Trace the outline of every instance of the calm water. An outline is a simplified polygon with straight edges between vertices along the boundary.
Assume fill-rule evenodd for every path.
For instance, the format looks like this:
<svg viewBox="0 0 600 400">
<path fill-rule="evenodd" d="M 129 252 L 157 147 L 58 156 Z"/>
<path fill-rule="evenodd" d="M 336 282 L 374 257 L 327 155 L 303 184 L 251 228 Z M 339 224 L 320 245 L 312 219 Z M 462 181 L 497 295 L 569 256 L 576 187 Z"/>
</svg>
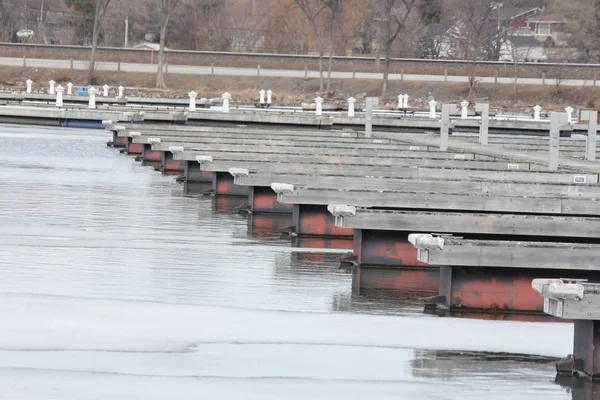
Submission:
<svg viewBox="0 0 600 400">
<path fill-rule="evenodd" d="M 530 362 L 519 359 L 488 359 L 448 351 L 494 351 L 559 356 L 568 354 L 572 338 L 572 325 L 441 318 L 422 315 L 420 305 L 397 294 L 352 295 L 351 275 L 339 267 L 340 252 L 295 248 L 275 230 L 252 230 L 246 216 L 237 214 L 231 204 L 209 197 L 193 198 L 185 196 L 181 185 L 105 145 L 109 137 L 103 132 L 68 129 L 0 126 L 0 323 L 0 394 L 9 399 L 195 399 L 203 397 L 215 399 L 335 398 L 504 399 L 572 399 L 572 394 L 554 382 L 554 367 L 547 362 Z"/>
</svg>

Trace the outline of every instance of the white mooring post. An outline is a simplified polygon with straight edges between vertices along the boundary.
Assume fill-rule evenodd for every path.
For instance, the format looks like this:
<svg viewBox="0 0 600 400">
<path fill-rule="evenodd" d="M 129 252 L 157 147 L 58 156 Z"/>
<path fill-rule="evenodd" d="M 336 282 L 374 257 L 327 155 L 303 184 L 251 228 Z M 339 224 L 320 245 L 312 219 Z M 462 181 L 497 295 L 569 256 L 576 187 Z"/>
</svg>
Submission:
<svg viewBox="0 0 600 400">
<path fill-rule="evenodd" d="M 436 117 L 436 109 L 437 101 L 433 100 L 432 99 L 429 103 L 430 110 L 429 113 L 429 118 L 435 119 Z"/>
<path fill-rule="evenodd" d="M 464 100 L 460 103 L 461 107 L 461 119 L 467 119 L 468 115 L 468 108 L 469 102 L 465 100 Z"/>
<path fill-rule="evenodd" d="M 263 105 L 265 102 L 265 90 L 260 90 L 259 93 L 259 104 Z"/>
<path fill-rule="evenodd" d="M 56 90 L 56 106 L 58 107 L 62 107 L 63 105 L 63 95 L 64 89 L 63 87 L 59 85 L 55 90 Z"/>
<path fill-rule="evenodd" d="M 570 125 L 572 119 L 572 115 L 574 110 L 571 106 L 565 108 L 565 112 L 567 113 L 567 121 Z"/>
<path fill-rule="evenodd" d="M 193 90 L 188 93 L 189 99 L 189 111 L 195 111 L 196 109 L 196 98 L 198 94 L 194 91 Z"/>
<path fill-rule="evenodd" d="M 67 95 L 71 95 L 73 94 L 72 92 L 73 84 L 70 82 L 68 82 L 67 85 Z"/>
<path fill-rule="evenodd" d="M 272 97 L 273 91 L 269 89 L 268 91 L 267 89 L 267 105 L 270 106 L 272 102 Z"/>
<path fill-rule="evenodd" d="M 549 150 L 548 171 L 557 171 L 559 164 L 559 155 L 560 133 L 561 113 L 555 112 L 550 113 L 550 131 Z"/>
<path fill-rule="evenodd" d="M 104 97 L 108 97 L 108 92 L 110 87 L 106 84 L 103 87 L 103 95 Z"/>
<path fill-rule="evenodd" d="M 487 145 L 488 143 L 489 120 L 489 108 L 490 108 L 488 103 L 482 103 L 481 114 L 480 131 L 479 140 L 480 145 Z"/>
<path fill-rule="evenodd" d="M 398 108 L 402 108 L 403 106 L 403 102 L 404 96 L 403 94 L 399 94 L 398 97 Z"/>
<path fill-rule="evenodd" d="M 315 99 L 316 108 L 315 113 L 318 116 L 322 116 L 322 108 L 323 98 L 321 98 L 320 96 Z"/>
<path fill-rule="evenodd" d="M 586 147 L 586 159 L 592 161 L 596 159 L 596 143 L 598 116 L 598 112 L 594 110 L 589 112 L 588 131 Z"/>
<path fill-rule="evenodd" d="M 542 108 L 541 106 L 537 105 L 533 107 L 534 113 L 534 121 L 538 121 L 540 120 L 540 116 Z"/>
<path fill-rule="evenodd" d="M 222 96 L 223 101 L 222 112 L 225 113 L 229 113 L 230 111 L 230 100 L 231 96 L 229 93 L 225 92 Z"/>
<path fill-rule="evenodd" d="M 53 80 L 48 81 L 49 87 L 48 93 L 53 95 L 54 93 L 55 95 L 55 86 L 56 82 Z"/>
<path fill-rule="evenodd" d="M 123 86 L 119 86 L 118 89 L 118 98 L 123 98 L 124 96 L 124 88 Z"/>
<path fill-rule="evenodd" d="M 440 151 L 447 151 L 448 149 L 449 134 L 450 126 L 450 104 L 443 103 L 442 106 L 441 122 L 440 137 Z"/>
<path fill-rule="evenodd" d="M 404 94 L 403 99 L 403 106 L 404 108 L 408 108 L 408 104 L 409 96 L 408 94 Z"/>
<path fill-rule="evenodd" d="M 29 79 L 26 82 L 26 93 L 32 93 L 32 85 L 33 81 Z"/>
<path fill-rule="evenodd" d="M 97 108 L 96 107 L 96 95 L 98 92 L 98 90 L 92 87 L 88 89 L 89 100 L 89 104 L 88 108 L 93 109 Z"/>
<path fill-rule="evenodd" d="M 355 115 L 355 104 L 357 100 L 355 98 L 351 97 L 347 99 L 348 103 L 348 117 L 354 117 Z"/>
</svg>

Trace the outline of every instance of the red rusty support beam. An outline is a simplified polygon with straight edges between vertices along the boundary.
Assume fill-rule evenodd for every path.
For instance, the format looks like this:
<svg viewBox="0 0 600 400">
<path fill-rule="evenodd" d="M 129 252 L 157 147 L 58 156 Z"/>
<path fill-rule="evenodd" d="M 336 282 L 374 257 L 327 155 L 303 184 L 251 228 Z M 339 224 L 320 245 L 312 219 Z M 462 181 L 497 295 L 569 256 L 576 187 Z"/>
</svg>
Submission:
<svg viewBox="0 0 600 400">
<path fill-rule="evenodd" d="M 267 213 L 288 214 L 292 214 L 293 204 L 281 203 L 277 201 L 277 193 L 273 191 L 270 187 L 252 186 L 248 188 L 248 193 L 250 208 L 253 213 Z"/>
<path fill-rule="evenodd" d="M 426 268 L 430 268 L 428 265 L 417 260 L 417 249 L 407 241 L 409 232 L 397 231 L 377 231 L 356 229 L 354 239 L 354 254 L 359 265 L 408 266 Z"/>
<path fill-rule="evenodd" d="M 184 162 L 181 160 L 174 160 L 172 151 L 162 151 L 161 154 L 161 167 L 164 172 L 183 172 L 184 168 Z"/>
<path fill-rule="evenodd" d="M 439 297 L 435 300 L 451 310 L 478 310 L 512 312 L 543 312 L 544 298 L 532 289 L 531 283 L 534 278 L 558 278 L 567 276 L 574 279 L 583 278 L 596 282 L 600 280 L 600 273 L 587 271 L 564 270 L 528 269 L 481 267 L 453 267 L 448 266 L 440 268 L 440 282 Z"/>
<path fill-rule="evenodd" d="M 126 140 L 126 150 L 127 154 L 136 155 L 141 155 L 143 152 L 143 144 L 137 143 L 133 143 L 133 138 L 131 137 L 127 137 Z"/>
<path fill-rule="evenodd" d="M 113 147 L 126 147 L 127 143 L 127 137 L 119 136 L 117 131 L 112 131 L 112 143 Z"/>
<path fill-rule="evenodd" d="M 213 190 L 216 195 L 231 196 L 239 196 L 248 197 L 249 187 L 245 186 L 236 185 L 234 182 L 234 177 L 228 172 L 214 172 L 213 179 Z"/>
<path fill-rule="evenodd" d="M 143 161 L 156 162 L 161 162 L 162 156 L 162 151 L 156 151 L 152 150 L 151 144 L 143 144 L 142 159 Z"/>
<path fill-rule="evenodd" d="M 327 206 L 321 205 L 316 205 L 294 204 L 292 213 L 293 217 L 293 223 L 295 227 L 297 235 L 316 236 L 352 237 L 355 231 L 350 228 L 340 228 L 335 226 L 335 217 L 327 210 Z"/>
<path fill-rule="evenodd" d="M 204 171 L 200 169 L 200 164 L 195 161 L 184 161 L 183 163 L 184 167 L 183 174 L 185 178 L 186 182 L 208 182 L 212 184 L 214 177 L 214 173 L 210 171 Z"/>
</svg>

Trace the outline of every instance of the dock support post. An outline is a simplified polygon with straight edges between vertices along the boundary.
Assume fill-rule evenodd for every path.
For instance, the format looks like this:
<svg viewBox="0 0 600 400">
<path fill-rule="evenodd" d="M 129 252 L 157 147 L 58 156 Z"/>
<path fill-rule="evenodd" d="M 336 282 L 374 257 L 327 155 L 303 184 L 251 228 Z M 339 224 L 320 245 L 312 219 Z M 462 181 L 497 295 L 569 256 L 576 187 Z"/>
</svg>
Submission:
<svg viewBox="0 0 600 400">
<path fill-rule="evenodd" d="M 561 113 L 556 112 L 552 112 L 550 116 L 550 131 L 549 150 L 548 171 L 557 171 L 559 163 L 559 155 L 560 133 L 560 127 Z"/>
<path fill-rule="evenodd" d="M 592 161 L 596 159 L 596 146 L 597 126 L 598 112 L 594 110 L 589 112 L 588 131 L 586 146 L 586 159 Z"/>
<path fill-rule="evenodd" d="M 479 143 L 482 145 L 487 145 L 488 143 L 489 120 L 489 103 L 483 103 L 481 110 L 481 121 L 480 126 Z"/>
<path fill-rule="evenodd" d="M 53 80 L 51 80 L 48 82 L 49 84 L 48 94 L 54 95 L 55 93 L 55 86 L 56 82 Z"/>
<path fill-rule="evenodd" d="M 440 151 L 448 151 L 448 145 L 450 125 L 450 104 L 444 103 L 442 106 L 441 129 L 440 130 Z"/>
<path fill-rule="evenodd" d="M 119 86 L 118 89 L 118 98 L 123 98 L 124 96 L 124 89 L 126 89 L 122 86 Z"/>
<path fill-rule="evenodd" d="M 259 104 L 262 105 L 265 103 L 265 90 L 263 89 L 262 88 L 259 92 Z"/>
<path fill-rule="evenodd" d="M 365 126 L 365 137 L 369 138 L 372 136 L 373 112 L 373 107 L 378 104 L 378 97 L 367 97 L 366 100 Z"/>
<path fill-rule="evenodd" d="M 32 94 L 32 85 L 33 81 L 29 79 L 26 82 L 26 93 L 30 94 L 31 92 Z"/>
<path fill-rule="evenodd" d="M 73 84 L 70 82 L 68 82 L 67 85 L 67 95 L 71 95 L 73 94 L 72 92 Z"/>
<path fill-rule="evenodd" d="M 558 318 L 574 320 L 574 328 L 573 351 L 572 355 L 556 363 L 557 373 L 567 375 L 575 378 L 596 379 L 600 378 L 600 316 L 598 312 L 598 305 L 600 301 L 600 283 L 588 283 L 586 279 L 545 279 L 540 278 L 532 280 L 532 288 L 544 298 L 544 312 Z"/>
<path fill-rule="evenodd" d="M 270 106 L 272 102 L 272 97 L 273 91 L 269 89 L 266 93 L 267 95 L 267 100 L 266 98 L 267 103 L 267 107 L 271 107 Z"/>
<path fill-rule="evenodd" d="M 403 99 L 403 106 L 404 108 L 408 108 L 408 104 L 409 96 L 408 94 L 404 94 Z"/>
</svg>

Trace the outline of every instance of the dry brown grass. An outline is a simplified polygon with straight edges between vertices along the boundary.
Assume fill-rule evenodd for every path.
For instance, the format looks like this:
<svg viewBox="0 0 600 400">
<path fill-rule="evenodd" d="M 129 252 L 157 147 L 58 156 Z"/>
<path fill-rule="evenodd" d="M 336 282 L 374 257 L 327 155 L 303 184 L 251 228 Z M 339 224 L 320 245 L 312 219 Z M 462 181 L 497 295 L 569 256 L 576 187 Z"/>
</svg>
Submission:
<svg viewBox="0 0 600 400">
<path fill-rule="evenodd" d="M 121 85 L 127 87 L 127 95 L 140 95 L 150 97 L 186 97 L 186 93 L 192 89 L 199 93 L 199 97 L 216 98 L 226 91 L 230 92 L 235 101 L 254 102 L 258 100 L 258 90 L 263 89 L 270 89 L 274 91 L 273 100 L 275 104 L 296 104 L 314 99 L 318 90 L 318 80 L 289 78 L 186 75 L 166 74 L 166 82 L 170 90 L 154 90 L 155 74 L 104 72 L 97 72 L 98 84 Z M 540 104 L 547 110 L 564 108 L 569 105 L 576 108 L 591 108 L 600 107 L 600 87 L 564 87 L 523 85 L 518 86 L 518 96 L 516 102 L 512 84 L 477 84 L 474 91 L 468 100 L 472 102 L 479 101 L 489 102 L 493 107 L 508 110 L 529 111 L 536 104 Z M 468 84 L 458 83 L 400 81 L 390 81 L 389 94 L 382 103 L 390 105 L 396 104 L 396 94 L 406 93 L 410 95 L 410 106 L 427 107 L 427 98 L 430 93 L 440 102 L 459 102 L 468 95 Z M 75 71 L 11 67 L 0 69 L 0 87 L 24 89 L 27 78 L 34 81 L 34 90 L 46 88 L 48 80 L 53 79 L 63 86 L 70 80 L 77 86 L 87 85 L 87 71 Z M 332 80 L 332 93 L 327 97 L 327 101 L 344 103 L 348 97 L 353 96 L 359 99 L 359 107 L 366 96 L 378 96 L 382 86 L 378 80 Z"/>
</svg>

